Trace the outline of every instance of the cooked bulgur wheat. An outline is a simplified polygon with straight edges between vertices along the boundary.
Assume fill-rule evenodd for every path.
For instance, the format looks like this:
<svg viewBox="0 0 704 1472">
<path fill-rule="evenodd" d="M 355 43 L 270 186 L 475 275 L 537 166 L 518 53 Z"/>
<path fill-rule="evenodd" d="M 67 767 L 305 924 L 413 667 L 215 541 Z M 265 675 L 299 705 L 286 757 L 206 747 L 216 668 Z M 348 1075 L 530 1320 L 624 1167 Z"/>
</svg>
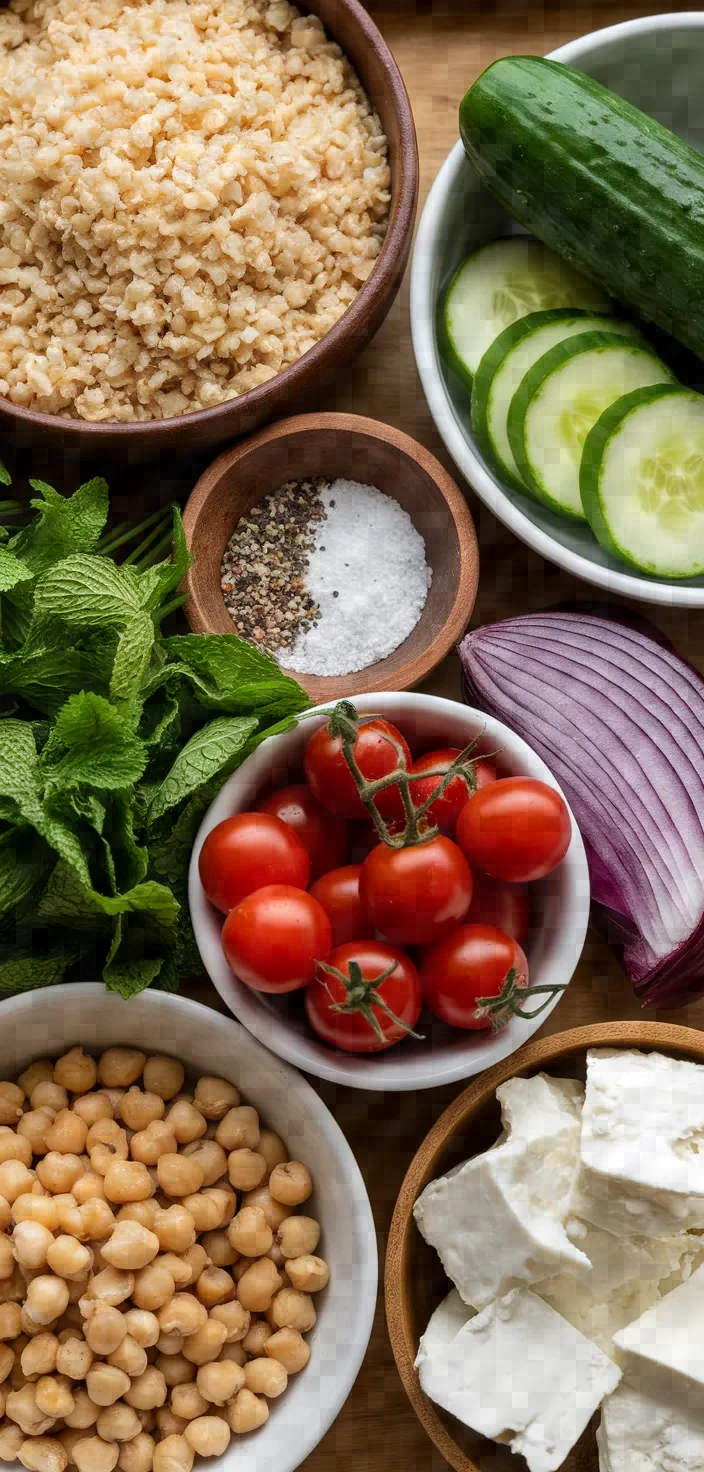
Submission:
<svg viewBox="0 0 704 1472">
<path fill-rule="evenodd" d="M 0 16 L 0 395 L 26 408 L 98 422 L 147 420 L 215 406 L 265 382 L 312 347 L 343 314 L 370 273 L 384 236 L 390 200 L 387 145 L 377 116 L 340 47 L 328 41 L 321 23 L 281 0 L 15 0 Z"/>
</svg>

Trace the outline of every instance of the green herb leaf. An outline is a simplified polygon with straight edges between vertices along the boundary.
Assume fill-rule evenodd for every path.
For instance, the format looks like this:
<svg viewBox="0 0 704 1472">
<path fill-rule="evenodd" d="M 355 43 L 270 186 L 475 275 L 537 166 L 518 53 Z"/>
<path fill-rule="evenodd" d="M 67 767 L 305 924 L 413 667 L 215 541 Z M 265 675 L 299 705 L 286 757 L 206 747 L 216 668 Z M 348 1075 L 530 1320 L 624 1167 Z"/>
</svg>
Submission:
<svg viewBox="0 0 704 1472">
<path fill-rule="evenodd" d="M 29 483 L 40 496 L 29 503 L 40 513 L 36 519 L 17 532 L 10 543 L 10 549 L 34 575 L 42 574 L 61 560 L 75 553 L 92 552 L 97 545 L 109 511 L 108 485 L 104 478 L 98 477 L 86 482 L 70 497 L 66 498 L 42 481 L 34 480 Z"/>
<path fill-rule="evenodd" d="M 155 613 L 171 591 L 181 582 L 193 560 L 187 548 L 181 515 L 177 506 L 173 507 L 173 547 L 172 556 L 169 560 L 161 562 L 141 574 L 139 579 L 141 606 L 147 611 Z"/>
<path fill-rule="evenodd" d="M 0 592 L 6 592 L 22 581 L 30 580 L 33 576 L 32 571 L 21 562 L 6 546 L 2 545 L 0 549 Z"/>
<path fill-rule="evenodd" d="M 63 786 L 80 783 L 100 788 L 124 788 L 137 782 L 144 771 L 147 757 L 145 747 L 135 733 L 133 721 L 102 697 L 88 692 L 69 697 L 60 711 L 50 738 L 42 753 L 41 760 L 42 770 L 51 783 Z"/>
<path fill-rule="evenodd" d="M 0 462 L 0 483 L 6 485 L 12 485 L 12 478 L 4 463 Z"/>
<path fill-rule="evenodd" d="M 155 636 L 154 623 L 149 613 L 140 613 L 133 616 L 125 625 L 118 642 L 110 684 L 110 696 L 113 701 L 132 701 L 137 699 L 148 670 Z"/>
<path fill-rule="evenodd" d="M 0 992 L 4 995 L 32 990 L 60 983 L 63 979 L 66 969 L 78 959 L 79 951 L 56 948 L 43 958 L 21 953 L 4 961 L 0 961 Z"/>
<path fill-rule="evenodd" d="M 129 568 L 119 567 L 106 557 L 77 555 L 66 557 L 52 568 L 51 574 L 40 578 L 35 590 L 34 610 L 36 619 L 60 619 L 68 628 L 99 629 L 121 628 L 141 612 L 138 575 Z"/>
<path fill-rule="evenodd" d="M 225 717 L 211 721 L 191 738 L 182 750 L 153 798 L 148 814 L 150 823 L 154 822 L 170 809 L 180 804 L 216 775 L 224 778 L 234 767 L 248 739 L 257 728 L 256 717 Z"/>
<path fill-rule="evenodd" d="M 27 908 L 34 906 L 54 864 L 54 857 L 44 841 L 29 827 L 16 827 L 4 836 L 0 851 L 0 921 L 10 916 L 21 918 Z"/>
<path fill-rule="evenodd" d="M 100 917 L 110 918 L 131 913 L 142 916 L 157 932 L 173 930 L 177 923 L 181 907 L 170 889 L 154 880 L 148 880 L 135 886 L 124 894 L 104 895 L 79 881 L 72 866 L 60 861 L 54 868 L 39 906 L 38 915 L 41 920 L 74 928 L 80 928 Z"/>
<path fill-rule="evenodd" d="M 33 731 L 30 723 L 14 719 L 0 720 L 0 799 L 5 798 L 13 805 L 11 810 L 41 831 L 43 820 L 40 798 L 41 790 L 38 759 Z"/>
<path fill-rule="evenodd" d="M 180 664 L 166 667 L 167 679 L 178 671 L 189 678 L 203 703 L 234 711 L 243 708 L 258 710 L 270 717 L 296 713 L 307 708 L 312 703 L 295 680 L 283 674 L 276 661 L 233 633 L 229 635 L 176 635 L 162 640 L 163 649 Z"/>
</svg>

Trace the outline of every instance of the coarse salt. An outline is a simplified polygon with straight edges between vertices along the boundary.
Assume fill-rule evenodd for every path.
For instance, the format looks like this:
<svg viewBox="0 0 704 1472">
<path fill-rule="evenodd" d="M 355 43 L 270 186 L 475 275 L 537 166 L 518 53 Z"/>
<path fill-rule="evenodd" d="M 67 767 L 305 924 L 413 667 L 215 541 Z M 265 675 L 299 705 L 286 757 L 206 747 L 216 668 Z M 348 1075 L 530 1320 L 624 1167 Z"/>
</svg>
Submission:
<svg viewBox="0 0 704 1472">
<path fill-rule="evenodd" d="M 285 655 L 285 667 L 301 673 L 325 676 L 347 674 L 363 669 L 392 653 L 411 634 L 425 605 L 432 575 L 426 561 L 424 540 L 398 501 L 371 486 L 340 478 L 319 491 L 327 516 L 317 527 L 306 578 L 307 590 L 320 608 L 320 619 L 300 633 Z"/>
</svg>

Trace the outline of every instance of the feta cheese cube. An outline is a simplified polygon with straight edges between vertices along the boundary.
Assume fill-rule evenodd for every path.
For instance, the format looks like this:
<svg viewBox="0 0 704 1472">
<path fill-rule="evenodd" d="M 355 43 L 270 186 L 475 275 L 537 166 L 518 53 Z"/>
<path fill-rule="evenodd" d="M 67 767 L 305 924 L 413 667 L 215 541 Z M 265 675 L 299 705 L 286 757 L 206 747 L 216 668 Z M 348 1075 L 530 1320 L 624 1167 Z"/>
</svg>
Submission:
<svg viewBox="0 0 704 1472">
<path fill-rule="evenodd" d="M 603 1398 L 615 1389 L 622 1375 L 618 1367 L 551 1307 L 529 1290 L 518 1288 L 472 1317 L 446 1347 L 436 1349 L 418 1368 L 423 1392 L 478 1433 L 505 1443 L 526 1458 L 530 1472 L 557 1472 Z"/>
<path fill-rule="evenodd" d="M 473 1315 L 473 1311 L 462 1300 L 456 1289 L 453 1289 L 437 1307 L 430 1319 L 424 1334 L 421 1338 L 415 1364 L 418 1369 L 435 1351 L 445 1349 L 460 1330 Z"/>
<path fill-rule="evenodd" d="M 466 1303 L 479 1308 L 516 1287 L 533 1284 L 567 1267 L 589 1272 L 589 1259 L 569 1240 L 563 1224 L 569 1208 L 579 1150 L 581 1086 L 569 1080 L 556 1080 L 540 1075 L 525 1079 L 515 1078 L 497 1090 L 506 1137 L 494 1148 L 427 1186 L 415 1204 L 414 1215 L 421 1234 L 438 1252 L 446 1272 Z"/>
<path fill-rule="evenodd" d="M 663 1297 L 637 1319 L 615 1334 L 614 1341 L 619 1350 L 626 1352 L 660 1371 L 684 1376 L 704 1390 L 704 1266 L 697 1269 L 688 1279 Z"/>
<path fill-rule="evenodd" d="M 700 1399 L 697 1405 L 690 1395 L 675 1395 L 666 1382 L 646 1381 L 629 1373 L 602 1405 L 601 1421 L 597 1434 L 600 1472 L 704 1472 L 704 1402 Z"/>
<path fill-rule="evenodd" d="M 704 1225 L 704 1148 L 704 1092 L 704 1066 L 659 1055 L 607 1050 L 589 1052 L 580 1152 L 581 1167 L 573 1201 L 574 1213 L 617 1235 L 664 1236 Z"/>
</svg>

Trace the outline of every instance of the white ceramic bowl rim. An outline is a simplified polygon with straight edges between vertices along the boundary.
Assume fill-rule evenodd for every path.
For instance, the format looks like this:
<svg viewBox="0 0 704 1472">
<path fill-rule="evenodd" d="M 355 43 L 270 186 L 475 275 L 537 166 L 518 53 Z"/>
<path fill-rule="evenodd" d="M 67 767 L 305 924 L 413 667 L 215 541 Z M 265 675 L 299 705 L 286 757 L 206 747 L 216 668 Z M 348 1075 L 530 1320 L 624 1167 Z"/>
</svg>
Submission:
<svg viewBox="0 0 704 1472">
<path fill-rule="evenodd" d="M 436 229 L 444 201 L 466 163 L 463 144 L 456 142 L 439 171 L 429 193 L 418 226 L 411 268 L 411 321 L 414 352 L 421 383 L 436 426 L 456 464 L 495 516 L 533 550 L 584 580 L 608 591 L 641 600 L 672 606 L 704 607 L 704 588 L 662 582 L 604 566 L 559 543 L 513 503 L 482 464 L 456 419 L 437 361 L 438 352 L 434 324 L 434 312 L 428 309 L 434 290 L 432 277 Z M 587 34 L 547 54 L 551 59 L 577 66 L 586 53 L 591 56 L 616 41 L 651 32 L 704 28 L 704 12 L 682 12 L 637 18 Z"/>
<path fill-rule="evenodd" d="M 494 1034 L 461 1033 L 439 1046 L 409 1040 L 383 1053 L 364 1055 L 335 1052 L 231 975 L 220 941 L 221 920 L 204 896 L 198 873 L 198 857 L 206 835 L 219 821 L 251 806 L 270 780 L 278 753 L 278 772 L 300 766 L 300 744 L 316 727 L 315 714 L 326 707 L 316 707 L 296 730 L 264 741 L 224 785 L 203 820 L 194 844 L 189 875 L 189 900 L 196 941 L 210 977 L 228 1007 L 267 1047 L 309 1073 L 330 1081 L 368 1090 L 416 1090 L 468 1078 L 511 1054 L 532 1036 L 561 998 L 559 992 L 536 1020 L 513 1018 L 503 1030 Z M 531 775 L 561 790 L 549 770 L 529 745 L 503 724 L 459 702 L 411 692 L 355 696 L 356 708 L 385 715 L 412 731 L 415 722 L 432 730 L 435 744 L 464 746 L 483 727 L 490 750 L 506 750 L 506 769 Z M 589 878 L 583 843 L 574 819 L 571 847 L 553 880 L 560 889 L 544 900 L 553 923 L 540 926 L 529 950 L 533 980 L 552 984 L 570 981 L 584 945 L 589 911 Z"/>
<path fill-rule="evenodd" d="M 315 1204 L 323 1225 L 323 1240 L 332 1270 L 330 1283 L 318 1306 L 318 1321 L 310 1337 L 312 1356 L 308 1369 L 292 1379 L 285 1395 L 273 1405 L 269 1421 L 257 1433 L 233 1438 L 224 1456 L 207 1463 L 216 1472 L 292 1472 L 308 1457 L 341 1410 L 359 1372 L 370 1337 L 376 1304 L 378 1261 L 375 1228 L 366 1188 L 354 1155 L 335 1119 L 308 1081 L 262 1046 L 241 1024 L 201 1004 L 170 994 L 146 991 L 126 1002 L 97 983 L 77 983 L 29 993 L 3 1002 L 0 1011 L 0 1079 L 13 1076 L 34 1058 L 60 1054 L 66 1046 L 77 1043 L 93 1053 L 118 1043 L 179 1056 L 187 1067 L 232 1078 L 248 1101 L 258 1106 L 268 1125 L 281 1131 L 293 1153 L 297 1147 L 313 1167 Z"/>
</svg>

